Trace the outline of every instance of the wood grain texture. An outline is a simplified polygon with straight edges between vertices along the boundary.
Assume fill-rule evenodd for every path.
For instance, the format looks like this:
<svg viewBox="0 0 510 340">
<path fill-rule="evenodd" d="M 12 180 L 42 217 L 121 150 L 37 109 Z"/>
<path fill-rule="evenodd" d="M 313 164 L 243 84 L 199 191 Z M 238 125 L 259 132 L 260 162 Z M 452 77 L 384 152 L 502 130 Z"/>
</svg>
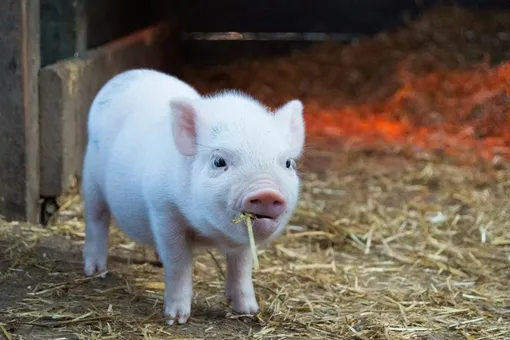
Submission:
<svg viewBox="0 0 510 340">
<path fill-rule="evenodd" d="M 43 68 L 40 73 L 41 151 L 41 196 L 55 196 L 79 190 L 76 184 L 80 182 L 84 152 L 87 139 L 86 125 L 89 107 L 100 88 L 115 75 L 125 70 L 133 68 L 150 68 L 168 71 L 174 66 L 172 56 L 168 51 L 175 37 L 169 24 L 161 24 L 134 33 L 93 50 L 89 50 L 74 58 L 67 59 Z"/>
<path fill-rule="evenodd" d="M 0 4 L 0 152 L 0 214 L 9 220 L 16 219 L 37 223 L 39 219 L 39 152 L 38 79 L 38 72 L 40 64 L 39 39 L 39 0 L 2 0 Z"/>
</svg>

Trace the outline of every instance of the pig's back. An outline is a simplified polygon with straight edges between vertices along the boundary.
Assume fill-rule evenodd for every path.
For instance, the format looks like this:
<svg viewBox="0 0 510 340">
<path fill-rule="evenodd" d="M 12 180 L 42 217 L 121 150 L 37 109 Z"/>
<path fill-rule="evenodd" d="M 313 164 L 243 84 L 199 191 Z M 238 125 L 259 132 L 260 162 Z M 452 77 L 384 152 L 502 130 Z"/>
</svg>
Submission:
<svg viewBox="0 0 510 340">
<path fill-rule="evenodd" d="M 88 138 L 90 142 L 100 145 L 103 153 L 109 154 L 111 145 L 129 121 L 133 120 L 136 126 L 142 128 L 149 126 L 162 117 L 169 114 L 169 100 L 174 97 L 199 97 L 198 93 L 190 86 L 178 79 L 158 71 L 146 69 L 136 69 L 123 72 L 115 76 L 102 87 L 93 102 L 89 111 L 88 122 Z"/>
</svg>

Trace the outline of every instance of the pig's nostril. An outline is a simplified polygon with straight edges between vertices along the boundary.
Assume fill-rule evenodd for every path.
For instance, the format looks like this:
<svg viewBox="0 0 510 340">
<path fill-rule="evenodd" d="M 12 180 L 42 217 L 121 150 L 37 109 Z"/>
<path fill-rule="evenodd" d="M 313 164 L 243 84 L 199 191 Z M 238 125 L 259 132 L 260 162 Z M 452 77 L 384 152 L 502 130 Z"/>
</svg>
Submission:
<svg viewBox="0 0 510 340">
<path fill-rule="evenodd" d="M 251 204 L 256 205 L 261 205 L 264 203 L 259 199 L 251 199 L 250 202 Z M 275 200 L 271 203 L 275 206 L 278 206 L 283 204 L 284 203 L 278 200 Z M 266 204 L 270 204 L 270 202 L 266 202 Z"/>
</svg>

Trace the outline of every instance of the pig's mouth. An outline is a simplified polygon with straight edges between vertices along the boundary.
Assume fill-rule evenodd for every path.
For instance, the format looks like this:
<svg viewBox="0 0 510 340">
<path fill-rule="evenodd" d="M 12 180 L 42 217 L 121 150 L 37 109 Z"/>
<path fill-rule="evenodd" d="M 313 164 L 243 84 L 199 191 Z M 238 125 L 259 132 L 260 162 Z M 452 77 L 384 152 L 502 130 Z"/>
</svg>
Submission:
<svg viewBox="0 0 510 340">
<path fill-rule="evenodd" d="M 257 214 L 250 211 L 238 211 L 242 214 L 240 215 L 246 215 L 252 217 L 252 219 L 253 221 L 260 220 L 277 221 L 277 217 L 263 214 Z"/>
<path fill-rule="evenodd" d="M 245 214 L 251 215 L 252 219 L 253 234 L 255 239 L 259 241 L 266 239 L 272 235 L 277 229 L 279 224 L 278 218 L 273 216 L 262 214 L 256 214 L 252 212 L 245 212 Z"/>
<path fill-rule="evenodd" d="M 259 214 L 254 214 L 252 215 L 256 218 L 254 219 L 262 219 L 275 220 L 277 219 L 271 216 Z"/>
</svg>

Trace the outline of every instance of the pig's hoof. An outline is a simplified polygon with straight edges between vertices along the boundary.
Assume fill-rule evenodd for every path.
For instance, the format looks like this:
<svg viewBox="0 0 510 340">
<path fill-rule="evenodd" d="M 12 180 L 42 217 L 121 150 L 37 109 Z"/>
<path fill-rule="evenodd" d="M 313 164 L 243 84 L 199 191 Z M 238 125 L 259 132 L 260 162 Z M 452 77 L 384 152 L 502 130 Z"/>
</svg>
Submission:
<svg viewBox="0 0 510 340">
<path fill-rule="evenodd" d="M 85 259 L 85 264 L 84 269 L 85 275 L 90 277 L 91 276 L 95 275 L 96 273 L 100 273 L 99 277 L 103 279 L 106 277 L 107 270 L 106 265 L 106 258 L 104 259 L 100 259 L 96 257 L 92 256 Z"/>
<path fill-rule="evenodd" d="M 183 298 L 183 301 L 178 301 L 172 302 L 166 305 L 165 310 L 165 316 L 167 319 L 167 324 L 172 326 L 177 319 L 178 324 L 182 324 L 186 323 L 190 316 L 191 309 L 190 302 L 186 302 Z"/>
<path fill-rule="evenodd" d="M 248 294 L 244 295 L 240 294 L 240 296 L 233 296 L 227 299 L 230 301 L 232 309 L 236 312 L 240 314 L 249 315 L 253 315 L 258 313 L 259 307 L 254 294 Z"/>
</svg>

